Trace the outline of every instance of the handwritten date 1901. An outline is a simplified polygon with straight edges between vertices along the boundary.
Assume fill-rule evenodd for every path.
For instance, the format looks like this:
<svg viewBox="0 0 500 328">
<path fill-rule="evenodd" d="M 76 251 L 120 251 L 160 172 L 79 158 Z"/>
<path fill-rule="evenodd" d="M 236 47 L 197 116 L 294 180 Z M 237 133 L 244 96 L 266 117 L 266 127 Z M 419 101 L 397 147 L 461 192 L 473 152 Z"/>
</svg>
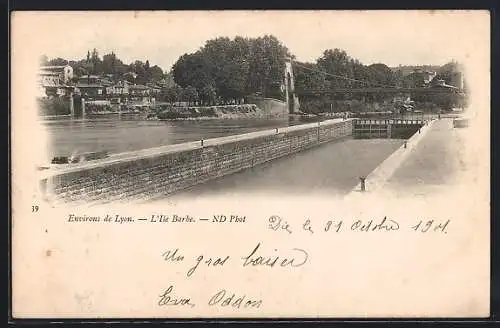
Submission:
<svg viewBox="0 0 500 328">
<path fill-rule="evenodd" d="M 399 222 L 386 216 L 382 217 L 384 218 L 367 220 L 355 219 L 350 223 L 339 220 L 331 220 L 324 222 L 314 222 L 310 219 L 305 219 L 302 224 L 302 228 L 298 231 L 306 232 L 311 235 L 315 235 L 317 225 L 324 227 L 318 231 L 339 233 L 344 231 L 363 232 L 396 232 L 400 230 L 400 226 Z M 420 233 L 437 232 L 447 234 L 447 227 L 451 222 L 451 218 L 444 222 L 440 222 L 433 219 L 428 220 L 421 220 L 417 223 L 411 222 L 409 224 L 405 222 L 410 229 Z M 275 231 L 285 231 L 291 234 L 292 230 L 291 224 L 282 218 L 276 215 L 272 215 L 268 220 L 268 228 Z"/>
</svg>

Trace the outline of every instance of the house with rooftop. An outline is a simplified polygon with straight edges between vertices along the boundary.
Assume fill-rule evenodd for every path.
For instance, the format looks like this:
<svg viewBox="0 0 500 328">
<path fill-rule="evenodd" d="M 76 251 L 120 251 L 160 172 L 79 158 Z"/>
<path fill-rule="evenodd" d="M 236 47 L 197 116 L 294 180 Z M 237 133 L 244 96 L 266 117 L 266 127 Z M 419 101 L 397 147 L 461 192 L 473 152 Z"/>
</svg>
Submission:
<svg viewBox="0 0 500 328">
<path fill-rule="evenodd" d="M 131 96 L 142 97 L 149 96 L 151 92 L 150 88 L 148 86 L 142 85 L 131 85 L 129 88 L 130 92 L 129 90 Z"/>
<path fill-rule="evenodd" d="M 106 88 L 112 85 L 112 82 L 106 79 L 99 76 L 93 75 L 84 75 L 79 77 L 77 81 L 76 86 L 77 92 L 79 92 L 82 96 L 92 98 L 103 98 L 106 94 Z"/>
<path fill-rule="evenodd" d="M 112 96 L 128 96 L 129 94 L 129 84 L 124 81 L 120 81 L 116 83 L 106 87 L 106 94 Z"/>
<path fill-rule="evenodd" d="M 40 96 L 44 97 L 61 96 L 67 94 L 68 90 L 67 85 L 73 77 L 73 68 L 68 65 L 63 66 L 41 66 L 37 73 L 37 81 L 40 92 Z"/>
<path fill-rule="evenodd" d="M 151 87 L 144 85 L 129 85 L 129 103 L 133 106 L 149 106 L 154 104 L 156 100 L 155 95 L 160 93 L 161 89 L 157 87 Z"/>
</svg>

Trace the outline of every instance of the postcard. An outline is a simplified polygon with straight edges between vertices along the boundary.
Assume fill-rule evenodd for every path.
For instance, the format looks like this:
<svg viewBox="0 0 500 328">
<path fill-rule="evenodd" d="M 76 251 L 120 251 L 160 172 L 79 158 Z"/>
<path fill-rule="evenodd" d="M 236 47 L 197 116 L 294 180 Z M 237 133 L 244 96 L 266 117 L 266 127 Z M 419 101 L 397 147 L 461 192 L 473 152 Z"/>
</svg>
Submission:
<svg viewBox="0 0 500 328">
<path fill-rule="evenodd" d="M 391 11 L 222 11 L 77 11 L 14 12 L 11 17 L 12 309 L 14 318 L 220 318 L 394 318 L 489 317 L 490 278 L 490 12 L 477 10 Z"/>
</svg>

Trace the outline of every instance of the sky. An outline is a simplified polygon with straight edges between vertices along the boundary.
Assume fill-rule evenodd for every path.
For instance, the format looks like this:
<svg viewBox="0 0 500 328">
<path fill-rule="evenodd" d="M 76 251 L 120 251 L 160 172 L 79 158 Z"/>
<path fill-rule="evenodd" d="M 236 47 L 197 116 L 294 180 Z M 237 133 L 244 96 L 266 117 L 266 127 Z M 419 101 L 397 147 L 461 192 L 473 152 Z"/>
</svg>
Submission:
<svg viewBox="0 0 500 328">
<path fill-rule="evenodd" d="M 31 54 L 46 55 L 50 58 L 83 59 L 89 49 L 97 48 L 101 56 L 112 51 L 127 64 L 135 60 L 149 60 L 151 65 L 157 65 L 168 71 L 181 54 L 193 52 L 202 47 L 206 40 L 221 36 L 233 37 L 237 35 L 255 37 L 271 34 L 275 36 L 287 46 L 299 61 L 314 61 L 327 49 L 339 48 L 345 50 L 350 56 L 358 59 L 364 64 L 383 63 L 389 66 L 408 65 L 442 65 L 454 59 L 460 61 L 467 59 L 476 48 L 474 34 L 489 33 L 489 17 L 487 11 L 180 11 L 168 12 L 162 11 L 130 12 L 16 12 L 12 18 L 12 28 L 23 42 L 29 43 Z"/>
</svg>

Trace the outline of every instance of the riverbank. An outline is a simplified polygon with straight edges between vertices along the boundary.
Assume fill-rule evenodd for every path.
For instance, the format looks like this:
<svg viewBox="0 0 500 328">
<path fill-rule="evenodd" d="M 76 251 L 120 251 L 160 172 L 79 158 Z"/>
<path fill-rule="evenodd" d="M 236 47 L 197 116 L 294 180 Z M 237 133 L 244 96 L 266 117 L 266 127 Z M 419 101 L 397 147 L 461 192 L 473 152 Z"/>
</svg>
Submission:
<svg viewBox="0 0 500 328">
<path fill-rule="evenodd" d="M 243 104 L 239 105 L 208 106 L 197 106 L 179 107 L 167 106 L 166 108 L 158 110 L 156 117 L 161 120 L 195 119 L 245 119 L 266 118 L 274 116 L 270 112 L 263 109 L 254 104 Z"/>
</svg>

